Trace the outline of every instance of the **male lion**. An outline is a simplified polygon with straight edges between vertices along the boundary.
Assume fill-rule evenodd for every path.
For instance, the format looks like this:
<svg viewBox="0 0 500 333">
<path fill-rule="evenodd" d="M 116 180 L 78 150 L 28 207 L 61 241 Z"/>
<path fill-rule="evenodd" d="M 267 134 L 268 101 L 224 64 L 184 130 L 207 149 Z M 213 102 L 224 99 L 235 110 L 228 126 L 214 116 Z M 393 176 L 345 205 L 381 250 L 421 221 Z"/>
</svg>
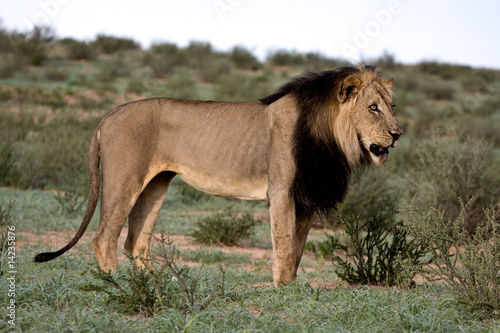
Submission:
<svg viewBox="0 0 500 333">
<path fill-rule="evenodd" d="M 343 198 L 351 172 L 358 167 L 373 162 L 378 165 L 385 165 L 390 147 L 395 147 L 403 132 L 393 112 L 392 97 L 393 79 L 386 79 L 373 66 L 340 67 L 334 70 L 300 76 L 282 87 L 274 94 L 255 102 L 238 103 L 232 102 L 192 101 L 163 98 L 153 98 L 132 102 L 118 107 L 104 116 L 94 131 L 89 148 L 89 174 L 90 190 L 88 206 L 79 230 L 69 244 L 58 251 L 36 255 L 35 261 L 40 262 L 51 260 L 64 253 L 74 246 L 85 232 L 97 205 L 99 193 L 99 162 L 102 174 L 102 196 L 100 222 L 93 244 L 101 269 L 108 271 L 117 268 L 116 249 L 119 235 L 128 217 L 129 227 L 125 247 L 134 256 L 148 257 L 151 237 L 157 216 L 172 178 L 178 174 L 185 182 L 202 191 L 217 196 L 269 201 L 273 252 L 273 276 L 276 287 L 294 282 L 314 213 L 332 208 Z"/>
</svg>

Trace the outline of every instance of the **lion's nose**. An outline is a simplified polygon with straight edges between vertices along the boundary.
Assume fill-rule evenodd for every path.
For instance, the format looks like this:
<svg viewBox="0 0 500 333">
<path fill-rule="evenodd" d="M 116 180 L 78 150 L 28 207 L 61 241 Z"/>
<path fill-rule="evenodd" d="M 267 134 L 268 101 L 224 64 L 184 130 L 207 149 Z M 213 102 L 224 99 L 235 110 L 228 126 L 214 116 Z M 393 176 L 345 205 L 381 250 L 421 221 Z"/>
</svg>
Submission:
<svg viewBox="0 0 500 333">
<path fill-rule="evenodd" d="M 398 132 L 400 131 L 397 132 L 389 131 L 389 134 L 392 136 L 394 141 L 397 141 L 403 133 L 401 132 L 403 131 Z"/>
</svg>

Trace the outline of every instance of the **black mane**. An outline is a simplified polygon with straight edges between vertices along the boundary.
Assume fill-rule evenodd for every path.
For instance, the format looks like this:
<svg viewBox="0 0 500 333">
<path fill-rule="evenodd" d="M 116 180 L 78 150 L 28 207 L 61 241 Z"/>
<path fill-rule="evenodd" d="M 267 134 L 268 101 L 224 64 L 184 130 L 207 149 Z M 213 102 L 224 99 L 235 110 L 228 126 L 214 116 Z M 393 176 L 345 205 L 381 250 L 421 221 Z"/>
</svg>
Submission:
<svg viewBox="0 0 500 333">
<path fill-rule="evenodd" d="M 310 215 L 316 212 L 326 214 L 339 202 L 343 200 L 352 170 L 343 152 L 333 137 L 318 139 L 312 133 L 311 127 L 320 112 L 325 112 L 325 108 L 328 102 L 339 97 L 334 95 L 340 91 L 340 87 L 345 78 L 353 74 L 359 74 L 361 69 L 354 67 L 342 67 L 335 70 L 316 73 L 310 73 L 296 78 L 283 86 L 275 93 L 259 101 L 263 103 L 269 105 L 283 97 L 290 94 L 296 101 L 299 113 L 298 119 L 294 129 L 292 140 L 293 154 L 296 165 L 296 172 L 290 194 L 295 201 L 297 216 Z M 375 71 L 375 67 L 367 66 L 362 69 L 369 71 Z"/>
</svg>

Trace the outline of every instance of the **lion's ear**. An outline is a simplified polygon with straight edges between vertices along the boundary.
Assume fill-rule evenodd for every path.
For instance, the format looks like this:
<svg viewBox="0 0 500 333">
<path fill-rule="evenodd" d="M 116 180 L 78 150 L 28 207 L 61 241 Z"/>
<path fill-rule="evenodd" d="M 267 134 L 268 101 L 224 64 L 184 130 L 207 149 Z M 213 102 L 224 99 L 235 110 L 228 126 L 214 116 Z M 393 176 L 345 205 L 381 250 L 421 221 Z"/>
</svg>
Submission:
<svg viewBox="0 0 500 333">
<path fill-rule="evenodd" d="M 361 82 L 359 78 L 354 75 L 349 75 L 351 76 L 346 77 L 343 82 L 338 97 L 340 102 L 343 103 L 347 101 L 351 98 L 356 95 L 360 88 L 361 84 Z"/>
<path fill-rule="evenodd" d="M 393 78 L 389 78 L 389 79 L 384 80 L 381 82 L 383 86 L 387 91 L 392 92 L 392 91 L 394 87 L 394 80 Z"/>
</svg>

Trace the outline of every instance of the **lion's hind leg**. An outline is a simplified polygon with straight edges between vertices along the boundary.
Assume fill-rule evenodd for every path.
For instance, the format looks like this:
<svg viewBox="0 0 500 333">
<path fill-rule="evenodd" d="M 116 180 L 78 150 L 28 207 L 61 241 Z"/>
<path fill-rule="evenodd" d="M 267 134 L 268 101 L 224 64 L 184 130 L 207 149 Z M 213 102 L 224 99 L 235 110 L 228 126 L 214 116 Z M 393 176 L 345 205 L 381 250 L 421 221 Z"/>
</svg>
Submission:
<svg viewBox="0 0 500 333">
<path fill-rule="evenodd" d="M 99 226 L 93 241 L 93 245 L 96 255 L 98 261 L 102 270 L 106 271 L 115 270 L 118 266 L 116 253 L 119 236 L 130 212 L 141 192 L 142 188 L 138 183 L 134 184 L 111 180 L 104 178 L 102 196 Z"/>
<path fill-rule="evenodd" d="M 137 267 L 143 267 L 149 257 L 151 236 L 155 225 L 158 213 L 161 207 L 168 189 L 169 184 L 175 175 L 173 172 L 162 172 L 152 179 L 140 195 L 128 217 L 129 223 L 128 233 L 125 245 L 125 249 L 132 254 L 133 257 L 137 257 L 136 261 Z"/>
</svg>

